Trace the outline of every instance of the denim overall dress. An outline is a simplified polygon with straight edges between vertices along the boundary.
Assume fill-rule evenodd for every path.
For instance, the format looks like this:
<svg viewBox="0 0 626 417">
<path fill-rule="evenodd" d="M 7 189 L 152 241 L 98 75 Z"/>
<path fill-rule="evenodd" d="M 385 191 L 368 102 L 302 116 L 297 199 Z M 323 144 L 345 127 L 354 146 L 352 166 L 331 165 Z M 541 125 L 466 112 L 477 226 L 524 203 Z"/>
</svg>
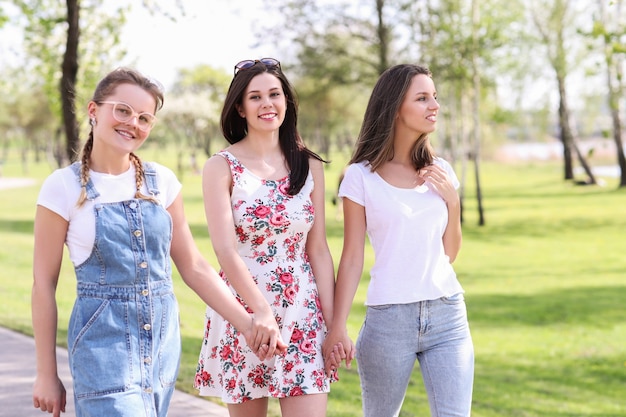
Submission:
<svg viewBox="0 0 626 417">
<path fill-rule="evenodd" d="M 179 313 L 171 278 L 170 244 L 172 237 L 172 220 L 163 206 L 146 200 L 136 199 L 113 203 L 98 203 L 99 194 L 90 180 L 87 186 L 87 198 L 94 201 L 96 228 L 93 250 L 86 261 L 75 267 L 77 279 L 77 297 L 70 320 L 68 332 L 68 346 L 71 372 L 73 377 L 76 413 L 77 417 L 165 417 L 177 376 L 181 351 L 179 328 Z M 156 172 L 147 162 L 144 166 L 146 184 L 150 194 L 155 196 L 159 193 Z M 80 164 L 72 164 L 72 169 L 79 176 Z"/>
</svg>

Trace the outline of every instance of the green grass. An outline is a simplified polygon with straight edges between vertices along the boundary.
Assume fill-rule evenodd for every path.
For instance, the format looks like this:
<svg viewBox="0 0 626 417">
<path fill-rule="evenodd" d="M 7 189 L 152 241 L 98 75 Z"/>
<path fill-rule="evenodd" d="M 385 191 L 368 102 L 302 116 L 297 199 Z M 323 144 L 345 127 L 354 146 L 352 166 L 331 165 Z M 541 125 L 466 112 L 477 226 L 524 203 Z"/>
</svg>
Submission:
<svg viewBox="0 0 626 417">
<path fill-rule="evenodd" d="M 503 165 L 486 162 L 481 169 L 486 225 L 478 227 L 472 178 L 468 179 L 465 213 L 463 248 L 454 266 L 464 287 L 476 353 L 473 417 L 479 417 L 614 417 L 626 415 L 626 241 L 626 190 L 616 190 L 616 180 L 608 178 L 606 187 L 580 187 L 561 180 L 562 170 L 560 163 Z M 0 191 L 0 263 L 2 267 L 0 278 L 0 324 L 31 335 L 30 300 L 32 249 L 32 226 L 36 197 L 41 180 L 51 171 L 45 164 L 34 164 L 27 175 L 38 180 L 35 186 Z M 178 387 L 191 393 L 197 357 L 203 331 L 204 305 L 176 274 L 174 278 L 180 306 L 184 353 Z M 199 177 L 186 172 L 183 178 L 187 216 L 198 245 L 213 265 L 217 265 L 207 234 L 203 211 Z M 340 371 L 341 381 L 333 385 L 327 415 L 334 417 L 360 416 L 360 391 L 356 369 Z M 65 344 L 66 328 L 74 297 L 74 276 L 71 264 L 65 259 L 58 289 L 59 313 L 59 344 Z M 427 400 L 417 367 L 400 416 L 429 416 Z M 337 264 L 342 244 L 342 226 L 335 216 L 335 208 L 329 203 L 327 209 L 329 243 Z M 349 331 L 355 339 L 364 313 L 363 303 L 367 282 L 365 273 L 350 319 Z M 327 180 L 329 202 L 343 160 L 339 157 L 328 169 Z M 2 169 L 5 176 L 25 176 L 15 157 L 9 160 Z M 158 160 L 173 168 L 174 163 L 148 148 L 140 153 L 146 159 Z M 372 263 L 373 257 L 368 247 L 366 270 Z M 278 416 L 277 405 L 273 401 L 270 414 Z"/>
</svg>

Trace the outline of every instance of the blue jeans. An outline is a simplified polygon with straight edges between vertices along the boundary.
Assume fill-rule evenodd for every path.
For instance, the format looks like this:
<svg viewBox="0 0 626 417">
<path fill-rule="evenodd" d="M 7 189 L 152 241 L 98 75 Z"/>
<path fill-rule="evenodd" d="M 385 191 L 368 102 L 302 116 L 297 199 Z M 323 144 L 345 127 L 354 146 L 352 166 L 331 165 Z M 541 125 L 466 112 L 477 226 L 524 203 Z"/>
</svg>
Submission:
<svg viewBox="0 0 626 417">
<path fill-rule="evenodd" d="M 361 383 L 364 417 L 395 417 L 399 415 L 416 358 L 419 362 L 433 417 L 470 417 L 474 368 L 474 353 L 463 294 L 459 293 L 454 296 L 408 304 L 397 304 L 369 306 L 356 344 L 357 352 L 356 356 Z"/>
</svg>

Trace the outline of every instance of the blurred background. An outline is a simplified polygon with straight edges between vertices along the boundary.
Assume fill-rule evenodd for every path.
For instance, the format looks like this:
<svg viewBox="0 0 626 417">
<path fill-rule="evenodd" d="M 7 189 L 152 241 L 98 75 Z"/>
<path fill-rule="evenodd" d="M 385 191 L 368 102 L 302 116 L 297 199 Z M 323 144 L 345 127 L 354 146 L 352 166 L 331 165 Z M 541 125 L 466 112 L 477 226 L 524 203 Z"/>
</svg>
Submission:
<svg viewBox="0 0 626 417">
<path fill-rule="evenodd" d="M 217 266 L 206 227 L 199 171 L 207 157 L 227 145 L 218 127 L 221 107 L 237 61 L 274 56 L 295 86 L 300 100 L 299 127 L 306 144 L 332 162 L 326 165 L 327 235 L 336 266 L 341 255 L 343 230 L 336 194 L 337 180 L 352 151 L 367 101 L 378 75 L 391 65 L 408 62 L 431 68 L 441 104 L 436 132 L 430 138 L 437 153 L 451 162 L 461 182 L 464 243 L 454 267 L 464 288 L 476 354 L 473 417 L 626 417 L 626 215 L 626 163 L 623 146 L 625 130 L 626 0 L 138 0 L 125 2 L 92 0 L 0 0 L 0 185 L 15 184 L 16 188 L 0 189 L 0 325 L 32 335 L 30 304 L 34 209 L 40 183 L 53 170 L 74 161 L 88 132 L 86 107 L 99 78 L 118 66 L 132 66 L 164 84 L 166 105 L 157 115 L 159 120 L 139 154 L 174 169 L 184 185 L 186 213 L 196 241 L 212 264 Z M 177 388 L 191 392 L 203 330 L 204 305 L 173 271 L 181 312 L 183 355 Z M 360 416 L 360 390 L 355 363 L 350 371 L 343 368 L 329 398 L 328 416 Z M 72 264 L 65 260 L 57 292 L 59 308 L 58 344 L 64 345 L 75 292 Z M 430 410 L 417 368 L 410 384 L 401 417 L 426 416 Z M 365 312 L 363 304 L 373 255 L 368 245 L 363 276 L 349 320 L 349 334 L 355 339 Z M 270 416 L 281 415 L 276 402 L 271 402 Z"/>
</svg>

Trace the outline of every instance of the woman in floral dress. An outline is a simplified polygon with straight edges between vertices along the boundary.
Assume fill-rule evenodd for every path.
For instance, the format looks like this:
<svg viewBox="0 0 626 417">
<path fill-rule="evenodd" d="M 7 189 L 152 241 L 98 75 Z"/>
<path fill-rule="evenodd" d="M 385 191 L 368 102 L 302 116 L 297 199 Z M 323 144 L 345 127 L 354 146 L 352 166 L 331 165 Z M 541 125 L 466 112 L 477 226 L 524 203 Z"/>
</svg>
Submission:
<svg viewBox="0 0 626 417">
<path fill-rule="evenodd" d="M 201 349 L 195 383 L 201 395 L 220 397 L 228 406 L 230 416 L 267 416 L 268 397 L 279 398 L 283 417 L 296 416 L 307 410 L 307 416 L 325 416 L 329 383 L 335 379 L 334 372 L 325 374 L 321 348 L 327 330 L 325 323 L 332 321 L 334 269 L 325 234 L 323 159 L 305 147 L 297 129 L 297 105 L 295 93 L 282 72 L 277 59 L 244 60 L 237 64 L 221 116 L 222 132 L 231 145 L 208 160 L 203 168 L 203 188 L 206 216 L 213 247 L 221 267 L 220 274 L 239 300 L 257 318 L 275 317 L 281 330 L 281 338 L 258 339 L 250 346 L 237 330 L 211 308 L 207 308 L 205 337 Z"/>
</svg>

